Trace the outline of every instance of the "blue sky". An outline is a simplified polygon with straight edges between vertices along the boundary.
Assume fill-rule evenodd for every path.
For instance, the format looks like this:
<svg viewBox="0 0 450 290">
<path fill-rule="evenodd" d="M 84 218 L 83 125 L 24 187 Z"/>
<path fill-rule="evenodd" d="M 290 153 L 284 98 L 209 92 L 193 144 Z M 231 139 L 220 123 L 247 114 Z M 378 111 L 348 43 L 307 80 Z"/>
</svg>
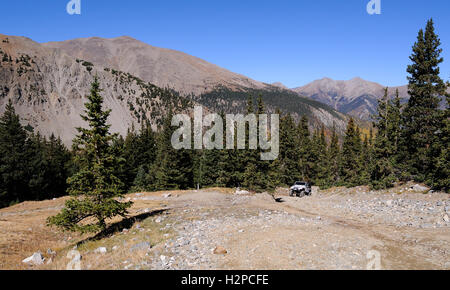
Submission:
<svg viewBox="0 0 450 290">
<path fill-rule="evenodd" d="M 81 15 L 69 15 L 66 11 L 67 0 L 21 0 L 17 1 L 1 1 L 0 33 L 25 36 L 39 42 L 58 41 L 81 37 L 99 36 L 107 38 L 128 35 L 152 45 L 179 50 L 206 60 L 235 72 L 246 75 L 254 79 L 270 83 L 280 81 L 290 87 L 300 86 L 319 78 L 349 79 L 357 76 L 390 86 L 406 84 L 406 68 L 411 50 L 419 29 L 425 26 L 427 20 L 432 16 L 442 43 L 444 62 L 441 66 L 441 76 L 448 81 L 450 76 L 450 0 L 381 0 L 382 15 L 369 15 L 366 11 L 367 0 L 281 0 L 275 1 L 255 0 L 131 0 L 127 1 L 103 0 L 81 0 Z"/>
</svg>

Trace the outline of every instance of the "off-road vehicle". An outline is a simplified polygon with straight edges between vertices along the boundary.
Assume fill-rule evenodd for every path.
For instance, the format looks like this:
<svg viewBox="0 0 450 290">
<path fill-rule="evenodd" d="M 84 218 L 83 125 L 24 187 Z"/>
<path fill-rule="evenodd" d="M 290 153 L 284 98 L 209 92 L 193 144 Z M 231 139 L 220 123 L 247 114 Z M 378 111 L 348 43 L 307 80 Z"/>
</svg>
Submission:
<svg viewBox="0 0 450 290">
<path fill-rule="evenodd" d="M 312 192 L 311 188 L 311 184 L 309 182 L 297 181 L 290 189 L 289 195 L 292 196 L 302 197 L 306 195 L 309 196 L 310 196 Z"/>
</svg>

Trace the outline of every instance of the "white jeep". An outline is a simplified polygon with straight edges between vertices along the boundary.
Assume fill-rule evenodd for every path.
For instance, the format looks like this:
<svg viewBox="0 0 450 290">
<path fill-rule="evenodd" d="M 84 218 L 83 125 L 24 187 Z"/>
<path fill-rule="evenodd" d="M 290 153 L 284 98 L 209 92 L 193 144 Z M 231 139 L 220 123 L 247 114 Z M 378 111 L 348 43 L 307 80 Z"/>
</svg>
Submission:
<svg viewBox="0 0 450 290">
<path fill-rule="evenodd" d="M 290 189 L 290 191 L 289 195 L 292 196 L 302 197 L 306 195 L 309 196 L 312 194 L 311 186 L 312 185 L 308 182 L 297 181 Z"/>
</svg>

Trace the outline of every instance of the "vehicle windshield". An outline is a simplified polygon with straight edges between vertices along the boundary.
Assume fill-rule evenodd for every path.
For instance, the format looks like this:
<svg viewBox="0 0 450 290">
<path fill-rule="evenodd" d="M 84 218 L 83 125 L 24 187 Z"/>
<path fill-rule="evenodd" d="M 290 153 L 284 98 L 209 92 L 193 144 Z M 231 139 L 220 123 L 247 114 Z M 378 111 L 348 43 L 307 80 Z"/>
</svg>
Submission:
<svg viewBox="0 0 450 290">
<path fill-rule="evenodd" d="M 306 183 L 304 182 L 295 182 L 295 185 L 306 185 Z"/>
</svg>

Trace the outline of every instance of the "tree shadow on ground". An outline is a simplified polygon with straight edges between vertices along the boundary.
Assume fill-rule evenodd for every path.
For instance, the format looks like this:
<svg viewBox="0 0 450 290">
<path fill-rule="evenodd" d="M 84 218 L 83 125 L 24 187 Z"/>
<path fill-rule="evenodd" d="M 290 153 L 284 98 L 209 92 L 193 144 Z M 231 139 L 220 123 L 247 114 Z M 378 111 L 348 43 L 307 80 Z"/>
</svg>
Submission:
<svg viewBox="0 0 450 290">
<path fill-rule="evenodd" d="M 93 236 L 83 240 L 77 243 L 77 247 L 84 243 L 91 241 L 97 241 L 112 235 L 116 233 L 120 232 L 125 229 L 129 229 L 137 222 L 143 221 L 148 218 L 165 212 L 170 209 L 164 208 L 166 209 L 159 209 L 145 213 L 130 217 L 124 219 L 118 222 L 114 223 L 109 226 L 103 231 Z"/>
<path fill-rule="evenodd" d="M 274 198 L 275 202 L 280 203 L 284 203 L 285 201 L 283 198 L 279 197 L 278 198 Z"/>
</svg>

